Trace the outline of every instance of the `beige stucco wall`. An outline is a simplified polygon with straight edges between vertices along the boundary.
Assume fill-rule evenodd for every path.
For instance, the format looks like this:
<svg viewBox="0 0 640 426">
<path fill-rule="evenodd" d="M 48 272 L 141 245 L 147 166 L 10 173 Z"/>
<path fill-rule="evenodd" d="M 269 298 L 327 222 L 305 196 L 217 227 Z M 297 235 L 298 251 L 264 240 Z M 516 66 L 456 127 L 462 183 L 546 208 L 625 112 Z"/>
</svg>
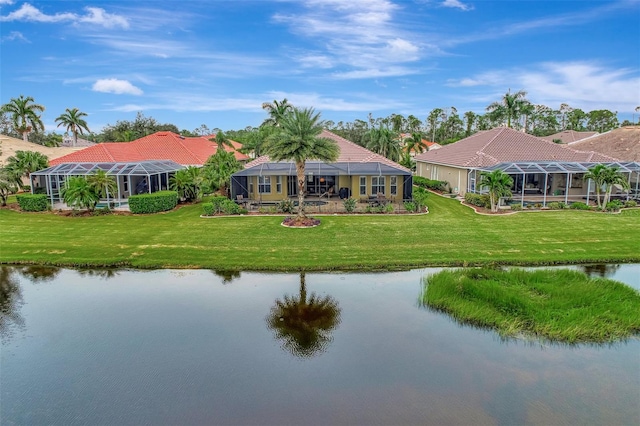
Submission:
<svg viewBox="0 0 640 426">
<path fill-rule="evenodd" d="M 416 174 L 429 179 L 445 181 L 449 183 L 449 185 L 453 191 L 462 194 L 467 193 L 468 175 L 468 169 L 422 162 L 418 161 L 416 167 Z"/>
</svg>

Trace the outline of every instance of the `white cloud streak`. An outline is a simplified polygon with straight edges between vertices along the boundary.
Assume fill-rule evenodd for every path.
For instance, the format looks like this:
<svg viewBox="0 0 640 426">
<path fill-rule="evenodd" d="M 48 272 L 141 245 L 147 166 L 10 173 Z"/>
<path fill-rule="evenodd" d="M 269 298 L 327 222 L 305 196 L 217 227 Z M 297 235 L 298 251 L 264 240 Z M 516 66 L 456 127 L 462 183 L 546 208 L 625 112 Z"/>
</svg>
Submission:
<svg viewBox="0 0 640 426">
<path fill-rule="evenodd" d="M 93 84 L 92 89 L 94 91 L 106 93 L 120 94 L 141 95 L 143 94 L 143 91 L 126 80 L 122 80 L 113 78 L 115 79 L 102 79 L 98 80 Z"/>
<path fill-rule="evenodd" d="M 444 7 L 453 8 L 457 8 L 463 11 L 468 11 L 473 10 L 473 6 L 468 4 L 465 4 L 458 0 L 446 0 L 442 2 L 442 6 Z"/>
<path fill-rule="evenodd" d="M 75 24 L 91 24 L 100 26 L 106 28 L 121 28 L 125 29 L 129 27 L 129 23 L 127 19 L 118 15 L 108 13 L 103 9 L 95 7 L 85 7 L 86 14 L 80 15 L 70 12 L 58 13 L 50 15 L 45 14 L 35 7 L 28 3 L 24 3 L 21 7 L 5 16 L 0 16 L 0 22 L 9 22 L 13 21 L 49 23 L 68 22 Z"/>
<path fill-rule="evenodd" d="M 21 32 L 17 31 L 11 31 L 8 35 L 4 36 L 0 39 L 1 42 L 10 41 L 16 41 L 16 40 L 28 43 L 30 43 L 30 42 Z"/>
</svg>

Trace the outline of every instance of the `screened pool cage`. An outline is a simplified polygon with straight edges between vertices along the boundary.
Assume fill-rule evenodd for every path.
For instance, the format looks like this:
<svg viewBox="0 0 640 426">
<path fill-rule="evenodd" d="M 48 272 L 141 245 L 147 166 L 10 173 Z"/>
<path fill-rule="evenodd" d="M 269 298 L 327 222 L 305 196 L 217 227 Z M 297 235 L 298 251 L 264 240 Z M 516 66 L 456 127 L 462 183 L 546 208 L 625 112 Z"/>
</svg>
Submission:
<svg viewBox="0 0 640 426">
<path fill-rule="evenodd" d="M 629 200 L 640 198 L 640 163 L 634 162 L 590 163 L 574 162 L 504 162 L 491 167 L 474 169 L 469 172 L 469 180 L 468 184 L 469 192 L 478 193 L 488 193 L 487 188 L 479 187 L 480 176 L 482 172 L 491 172 L 499 169 L 513 178 L 512 197 L 504 197 L 499 201 L 519 204 L 524 207 L 528 203 L 540 204 L 545 207 L 548 202 L 563 202 L 567 204 L 578 201 L 588 204 L 596 201 L 595 183 L 590 179 L 583 179 L 586 173 L 597 164 L 601 164 L 615 168 L 626 177 L 629 187 L 629 191 L 617 185 L 612 189 L 612 199 Z"/>
<path fill-rule="evenodd" d="M 86 177 L 101 169 L 116 180 L 117 194 L 107 194 L 106 202 L 118 205 L 124 204 L 130 195 L 155 192 L 168 189 L 169 185 L 169 178 L 177 171 L 185 167 L 169 160 L 149 160 L 151 161 L 113 163 L 101 162 L 64 163 L 31 173 L 31 193 L 37 192 L 39 188 L 44 188 L 51 204 L 58 202 L 63 202 L 61 191 L 69 177 L 74 176 Z"/>
</svg>

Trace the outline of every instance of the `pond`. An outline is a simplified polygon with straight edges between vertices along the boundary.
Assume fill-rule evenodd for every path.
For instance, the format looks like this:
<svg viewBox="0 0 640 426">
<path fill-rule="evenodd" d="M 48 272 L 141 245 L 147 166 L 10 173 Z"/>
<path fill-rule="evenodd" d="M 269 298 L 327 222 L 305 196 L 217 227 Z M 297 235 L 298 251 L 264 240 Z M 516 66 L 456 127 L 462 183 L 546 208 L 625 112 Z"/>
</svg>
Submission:
<svg viewBox="0 0 640 426">
<path fill-rule="evenodd" d="M 428 269 L 383 273 L 321 273 L 293 274 L 230 273 L 202 270 L 110 271 L 0 266 L 2 351 L 1 360 L 0 420 L 3 425 L 22 424 L 99 425 L 162 424 L 374 424 L 640 424 L 640 339 L 608 345 L 568 346 L 500 339 L 494 332 L 458 325 L 447 316 L 421 308 L 418 303 L 423 277 L 440 269 Z M 589 273 L 607 275 L 640 289 L 640 265 L 610 265 L 589 268 Z"/>
</svg>

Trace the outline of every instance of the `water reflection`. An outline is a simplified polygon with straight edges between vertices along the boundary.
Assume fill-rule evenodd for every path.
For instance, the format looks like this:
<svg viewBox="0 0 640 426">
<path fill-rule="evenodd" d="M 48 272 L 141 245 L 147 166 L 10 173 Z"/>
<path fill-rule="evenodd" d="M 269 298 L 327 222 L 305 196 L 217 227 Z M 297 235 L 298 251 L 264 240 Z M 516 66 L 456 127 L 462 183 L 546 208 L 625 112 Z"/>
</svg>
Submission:
<svg viewBox="0 0 640 426">
<path fill-rule="evenodd" d="M 584 265 L 579 265 L 577 268 L 586 274 L 591 277 L 598 276 L 603 278 L 607 278 L 613 276 L 620 268 L 621 264 L 588 264 Z"/>
<path fill-rule="evenodd" d="M 93 277 L 100 278 L 105 280 L 114 278 L 119 275 L 119 270 L 110 268 L 105 268 L 101 269 L 81 269 L 77 270 L 78 274 L 85 277 Z"/>
<path fill-rule="evenodd" d="M 16 268 L 20 274 L 34 282 L 38 283 L 43 282 L 47 282 L 51 281 L 57 277 L 61 269 L 57 267 L 51 266 L 35 265 L 23 266 L 25 267 Z"/>
<path fill-rule="evenodd" d="M 20 312 L 21 307 L 23 303 L 21 288 L 19 283 L 15 275 L 15 269 L 7 266 L 0 266 L 0 341 L 4 342 L 13 336 L 15 330 L 24 327 L 24 320 Z"/>
<path fill-rule="evenodd" d="M 300 273 L 300 288 L 298 297 L 285 295 L 282 300 L 277 299 L 266 319 L 268 328 L 273 331 L 276 338 L 282 341 L 282 347 L 295 356 L 303 358 L 310 358 L 324 352 L 333 339 L 331 333 L 340 323 L 340 310 L 337 300 L 328 295 L 321 297 L 313 293 L 307 298 L 305 273 Z"/>
<path fill-rule="evenodd" d="M 222 284 L 229 284 L 236 279 L 240 278 L 241 274 L 241 272 L 240 271 L 232 270 L 212 270 L 212 273 L 222 279 Z"/>
</svg>

